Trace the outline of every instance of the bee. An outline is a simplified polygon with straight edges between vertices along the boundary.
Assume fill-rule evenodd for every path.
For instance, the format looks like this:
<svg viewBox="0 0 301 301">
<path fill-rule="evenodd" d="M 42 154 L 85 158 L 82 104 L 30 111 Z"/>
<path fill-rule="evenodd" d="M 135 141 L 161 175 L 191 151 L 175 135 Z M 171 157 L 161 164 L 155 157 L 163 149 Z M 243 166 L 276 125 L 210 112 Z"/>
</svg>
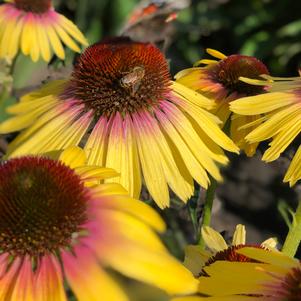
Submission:
<svg viewBox="0 0 301 301">
<path fill-rule="evenodd" d="M 141 66 L 136 66 L 130 71 L 125 73 L 125 74 L 120 80 L 120 84 L 122 87 L 131 89 L 131 94 L 134 95 L 138 90 L 140 86 L 141 82 L 141 81 L 144 77 L 145 73 L 145 69 Z"/>
</svg>

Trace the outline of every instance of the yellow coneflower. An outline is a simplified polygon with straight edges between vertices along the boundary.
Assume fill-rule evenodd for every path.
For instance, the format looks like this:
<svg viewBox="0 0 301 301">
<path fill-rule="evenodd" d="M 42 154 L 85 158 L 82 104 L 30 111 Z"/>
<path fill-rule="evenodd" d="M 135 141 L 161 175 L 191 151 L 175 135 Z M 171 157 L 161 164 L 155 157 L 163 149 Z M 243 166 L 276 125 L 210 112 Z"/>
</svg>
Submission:
<svg viewBox="0 0 301 301">
<path fill-rule="evenodd" d="M 122 175 L 111 180 L 120 182 L 135 198 L 140 195 L 142 177 L 152 197 L 161 208 L 169 206 L 169 186 L 181 200 L 187 201 L 194 191 L 193 178 L 206 189 L 210 181 L 207 172 L 217 180 L 221 180 L 221 175 L 217 164 L 225 164 L 229 161 L 221 148 L 237 153 L 238 149 L 234 144 L 219 128 L 217 117 L 209 113 L 205 109 L 212 108 L 213 102 L 197 93 L 178 83 L 171 81 L 166 61 L 162 53 L 151 44 L 134 42 L 126 38 L 115 38 L 90 46 L 79 58 L 70 79 L 52 82 L 37 91 L 24 96 L 19 104 L 10 107 L 8 111 L 16 116 L 9 119 L 0 125 L 0 133 L 24 130 L 9 146 L 8 156 L 12 157 L 32 153 L 36 154 L 80 144 L 84 145 L 88 158 L 88 164 L 110 167 L 118 171 Z"/>
<path fill-rule="evenodd" d="M 245 81 L 258 86 L 264 85 L 265 86 L 269 85 L 269 93 L 251 97 L 242 98 L 231 103 L 230 107 L 232 111 L 242 115 L 249 116 L 263 114 L 262 123 L 252 130 L 244 139 L 250 143 L 258 143 L 265 140 L 273 140 L 269 143 L 269 147 L 265 152 L 262 158 L 264 161 L 269 162 L 276 160 L 301 132 L 301 78 L 278 78 L 265 76 L 266 80 L 262 79 L 257 81 L 241 78 Z M 292 160 L 284 178 L 284 182 L 288 182 L 292 187 L 301 177 L 301 147 L 300 145 Z"/>
<path fill-rule="evenodd" d="M 184 265 L 190 270 L 199 281 L 198 292 L 193 295 L 172 298 L 172 301 L 197 301 L 206 300 L 208 294 L 206 285 L 203 287 L 203 278 L 207 279 L 210 275 L 207 270 L 211 271 L 211 266 L 215 266 L 216 263 L 223 262 L 244 263 L 255 262 L 254 260 L 240 253 L 241 250 L 248 246 L 249 246 L 253 249 L 267 249 L 271 250 L 275 249 L 277 243 L 276 239 L 272 238 L 267 239 L 259 245 L 255 245 L 247 244 L 246 239 L 246 231 L 244 225 L 237 225 L 233 237 L 231 245 L 228 244 L 220 234 L 209 226 L 204 226 L 201 230 L 202 236 L 206 245 L 205 251 L 198 246 L 189 246 L 186 248 Z M 211 300 L 220 301 L 230 301 L 233 299 L 221 299 L 217 298 Z M 222 275 L 224 270 L 219 270 Z"/>
<path fill-rule="evenodd" d="M 265 86 L 256 86 L 239 80 L 240 77 L 246 77 L 254 79 L 260 79 L 260 74 L 269 74 L 268 70 L 264 64 L 254 57 L 236 54 L 227 56 L 220 52 L 212 49 L 207 49 L 207 52 L 215 58 L 213 59 L 203 59 L 197 62 L 195 67 L 181 71 L 176 76 L 176 81 L 198 92 L 215 101 L 217 105 L 213 108 L 212 112 L 222 120 L 223 127 L 229 119 L 231 112 L 229 108 L 229 102 L 236 99 L 247 96 L 260 94 L 265 92 Z M 245 142 L 244 137 L 253 127 L 244 128 L 245 123 L 256 122 L 259 116 L 240 116 L 234 113 L 231 118 L 230 132 L 230 136 L 233 140 L 241 149 L 245 151 L 248 156 L 252 156 L 256 152 L 257 143 L 249 144 Z M 197 65 L 205 65 L 199 67 Z"/>
<path fill-rule="evenodd" d="M 197 290 L 193 275 L 171 256 L 160 241 L 155 231 L 163 231 L 165 226 L 158 214 L 150 207 L 140 201 L 130 198 L 122 185 L 111 183 L 98 185 L 94 183 L 117 174 L 111 169 L 85 165 L 85 157 L 82 150 L 73 147 L 65 150 L 60 156 L 60 161 L 40 156 L 26 156 L 11 159 L 0 164 L 0 263 L 0 301 L 67 301 L 64 285 L 65 279 L 79 301 L 93 300 L 124 301 L 129 300 L 122 290 L 104 268 L 110 266 L 125 275 L 156 286 L 170 293 L 185 293 Z M 178 281 L 183 277 L 184 281 Z"/>
<path fill-rule="evenodd" d="M 207 249 L 203 250 L 198 246 L 191 245 L 186 247 L 185 254 L 185 259 L 184 264 L 188 269 L 192 271 L 195 276 L 200 275 L 204 267 L 211 264 L 217 260 L 242 261 L 242 256 L 236 253 L 236 251 L 243 247 L 247 245 L 246 238 L 246 233 L 245 226 L 240 224 L 236 226 L 231 245 L 228 245 L 220 233 L 208 226 L 202 227 L 201 232 L 203 238 Z M 273 249 L 276 247 L 277 242 L 275 238 L 269 238 L 260 244 L 260 247 L 264 248 Z"/>
<path fill-rule="evenodd" d="M 255 248 L 245 247 L 237 251 L 242 256 L 248 257 L 253 262 L 239 262 L 219 261 L 205 268 L 205 270 L 208 276 L 199 278 L 199 291 L 203 296 L 188 298 L 185 297 L 177 299 L 177 301 L 285 301 L 296 301 L 301 300 L 301 264 L 299 260 L 285 255 L 281 252 Z"/>
<path fill-rule="evenodd" d="M 81 44 L 87 46 L 87 41 L 76 25 L 65 17 L 54 10 L 51 0 L 6 0 L 7 3 L 0 5 L 0 56 L 5 57 L 14 58 L 20 49 L 24 55 L 30 55 L 32 60 L 36 61 L 41 58 L 47 62 L 50 61 L 53 52 L 61 59 L 65 59 L 65 53 L 62 42 L 75 52 L 80 52 L 80 48 L 74 41 L 74 39 Z"/>
</svg>

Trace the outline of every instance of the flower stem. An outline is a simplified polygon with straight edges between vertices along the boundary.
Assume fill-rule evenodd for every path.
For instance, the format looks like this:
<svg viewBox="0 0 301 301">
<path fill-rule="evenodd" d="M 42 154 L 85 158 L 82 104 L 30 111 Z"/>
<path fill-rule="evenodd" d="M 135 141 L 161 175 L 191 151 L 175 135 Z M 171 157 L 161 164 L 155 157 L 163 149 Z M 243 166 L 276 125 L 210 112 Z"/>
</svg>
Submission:
<svg viewBox="0 0 301 301">
<path fill-rule="evenodd" d="M 289 256 L 294 257 L 296 253 L 301 240 L 301 201 L 299 201 L 299 203 L 293 218 L 292 224 L 290 228 L 283 246 L 282 251 L 284 253 Z"/>
<path fill-rule="evenodd" d="M 217 185 L 217 181 L 211 177 L 211 179 L 210 177 L 211 183 L 207 190 L 205 200 L 204 209 L 203 213 L 202 222 L 200 226 L 200 228 L 204 226 L 209 226 L 211 221 L 211 216 L 212 212 L 213 202 Z M 205 243 L 200 233 L 199 245 L 203 250 L 205 247 Z"/>
<path fill-rule="evenodd" d="M 195 186 L 195 192 L 194 194 L 188 202 L 187 205 L 188 213 L 190 217 L 194 230 L 196 240 L 200 239 L 199 238 L 199 229 L 197 212 L 198 206 L 200 200 L 201 191 L 200 193 L 201 188 L 198 184 L 196 188 Z"/>
</svg>

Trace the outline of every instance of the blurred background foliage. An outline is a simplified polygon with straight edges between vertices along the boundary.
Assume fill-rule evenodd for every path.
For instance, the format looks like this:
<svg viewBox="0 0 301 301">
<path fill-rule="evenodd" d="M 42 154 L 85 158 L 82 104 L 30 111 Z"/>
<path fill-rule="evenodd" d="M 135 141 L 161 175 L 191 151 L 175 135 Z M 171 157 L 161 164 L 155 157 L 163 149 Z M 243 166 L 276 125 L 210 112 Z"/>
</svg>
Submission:
<svg viewBox="0 0 301 301">
<path fill-rule="evenodd" d="M 264 61 L 274 75 L 296 75 L 301 59 L 301 36 L 300 1 L 296 0 L 279 1 L 275 0 L 251 0 L 247 1 L 233 0 L 192 0 L 190 7 L 181 12 L 175 25 L 176 29 L 174 38 L 167 56 L 174 59 L 172 66 L 176 70 L 189 66 L 204 54 L 204 48 L 215 48 L 227 54 L 238 53 L 255 56 Z M 139 1 L 135 0 L 66 0 L 54 0 L 55 7 L 74 21 L 85 33 L 92 44 L 104 37 L 118 34 L 130 13 Z"/>
</svg>

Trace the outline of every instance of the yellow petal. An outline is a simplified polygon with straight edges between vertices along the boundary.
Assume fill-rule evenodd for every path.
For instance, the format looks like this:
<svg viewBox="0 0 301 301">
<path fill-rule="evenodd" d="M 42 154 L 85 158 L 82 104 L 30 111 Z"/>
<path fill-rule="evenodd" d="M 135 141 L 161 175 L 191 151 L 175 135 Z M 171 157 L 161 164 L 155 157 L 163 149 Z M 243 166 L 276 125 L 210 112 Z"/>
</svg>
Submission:
<svg viewBox="0 0 301 301">
<path fill-rule="evenodd" d="M 270 238 L 266 240 L 261 243 L 261 247 L 262 245 L 263 247 L 268 249 L 275 250 L 277 246 L 278 242 L 277 238 Z"/>
<path fill-rule="evenodd" d="M 60 14 L 58 14 L 59 21 L 61 26 L 74 38 L 78 41 L 85 46 L 89 45 L 88 44 L 87 40 L 77 27 L 77 26 L 64 16 Z"/>
<path fill-rule="evenodd" d="M 268 282 L 273 280 L 272 276 L 259 270 L 258 268 L 264 268 L 265 264 L 245 262 L 216 261 L 212 264 L 204 268 L 205 272 L 211 277 L 199 277 L 199 292 L 205 294 L 216 296 L 222 296 L 244 294 L 260 294 L 263 282 Z"/>
<path fill-rule="evenodd" d="M 299 117 L 300 116 L 298 116 L 289 121 L 283 128 L 281 132 L 277 134 L 277 135 L 269 145 L 270 145 L 269 149 L 265 152 L 262 158 L 262 160 L 269 162 L 277 159 L 280 155 L 296 137 L 301 131 L 301 121 Z"/>
<path fill-rule="evenodd" d="M 255 115 L 270 112 L 277 109 L 294 103 L 298 101 L 295 95 L 291 93 L 286 93 L 277 92 L 273 93 L 260 94 L 260 95 L 241 98 L 230 103 L 230 110 L 238 114 L 245 115 Z"/>
<path fill-rule="evenodd" d="M 270 138 L 274 136 L 284 129 L 283 128 L 283 127 L 294 118 L 295 118 L 301 114 L 301 109 L 299 104 L 295 104 L 297 105 L 292 105 L 286 108 L 281 109 L 280 111 L 270 115 L 270 116 L 266 117 L 267 121 L 255 128 L 250 134 L 247 135 L 246 139 L 249 141 L 262 141 Z"/>
<path fill-rule="evenodd" d="M 165 231 L 166 227 L 164 222 L 158 213 L 152 208 L 148 205 L 142 202 L 124 195 L 116 195 L 119 191 L 116 191 L 115 196 L 111 196 L 105 197 L 102 190 L 97 187 L 93 187 L 93 191 L 96 197 L 100 198 L 99 206 L 106 208 L 110 208 L 115 210 L 119 210 L 128 213 L 154 228 L 156 231 L 161 232 Z M 110 183 L 111 184 L 103 184 L 104 186 L 109 185 L 114 185 Z"/>
<path fill-rule="evenodd" d="M 13 22 L 13 19 L 9 22 L 7 22 L 6 29 L 4 33 L 0 39 L 3 41 L 0 43 L 6 46 L 1 48 L 1 52 L 2 56 L 7 54 L 10 58 L 14 58 L 16 55 L 19 49 L 18 49 L 20 38 L 21 32 L 24 25 L 23 23 L 23 19 L 21 17 L 17 22 Z"/>
<path fill-rule="evenodd" d="M 228 247 L 224 239 L 221 235 L 221 234 L 216 231 L 215 230 L 208 226 L 203 226 L 201 230 L 201 234 L 203 239 L 204 239 L 206 246 L 211 250 L 215 252 L 218 252 L 227 249 Z"/>
<path fill-rule="evenodd" d="M 51 97 L 47 97 L 38 100 L 32 105 L 32 109 L 24 114 L 14 117 L 8 119 L 0 124 L 0 133 L 8 133 L 21 130 L 22 129 L 26 128 L 36 121 L 36 120 L 41 114 L 54 107 L 56 100 L 52 100 Z M 21 107 L 21 103 L 18 103 L 15 108 L 18 106 Z M 29 107 L 32 103 L 26 103 Z"/>
<path fill-rule="evenodd" d="M 110 179 L 106 182 L 115 182 L 119 183 L 125 187 L 128 191 L 131 196 L 135 197 L 139 197 L 141 188 L 141 180 L 140 167 L 138 158 L 136 141 L 135 141 L 132 128 L 133 128 L 130 118 L 123 119 L 118 112 L 114 117 L 112 123 L 109 141 L 107 148 L 106 166 L 114 169 L 120 173 L 120 177 Z"/>
<path fill-rule="evenodd" d="M 59 101 L 58 96 L 63 90 L 68 82 L 68 80 L 55 80 L 49 82 L 45 84 L 39 89 L 24 95 L 20 98 L 20 102 L 22 103 L 24 102 L 31 101 L 47 96 L 51 95 L 58 101 Z"/>
<path fill-rule="evenodd" d="M 179 102 L 179 103 L 183 108 L 193 119 L 197 121 L 199 125 L 210 138 L 223 148 L 229 151 L 238 153 L 239 151 L 238 147 L 234 144 L 232 140 L 228 137 L 226 135 L 219 127 L 217 123 L 213 121 L 213 115 L 206 111 L 184 102 Z"/>
<path fill-rule="evenodd" d="M 59 158 L 59 160 L 63 162 L 66 165 L 73 169 L 80 166 L 84 165 L 86 161 L 86 157 L 85 153 L 80 147 L 74 146 L 66 149 L 62 152 Z"/>
<path fill-rule="evenodd" d="M 43 25 L 43 21 L 40 19 L 43 17 L 39 17 L 39 23 L 36 29 L 37 31 L 37 35 L 39 40 L 41 55 L 46 62 L 49 62 L 51 58 L 51 54 L 49 41 L 48 38 L 47 33 Z"/>
<path fill-rule="evenodd" d="M 193 274 L 196 278 L 199 276 L 202 269 L 211 256 L 211 253 L 208 252 L 201 249 L 201 247 L 199 246 L 188 245 L 185 249 L 185 253 L 184 266 L 188 268 Z"/>
<path fill-rule="evenodd" d="M 194 91 L 195 90 L 190 89 L 183 85 L 177 82 L 172 82 L 172 88 L 177 94 L 181 95 L 183 99 L 184 99 L 188 102 L 190 102 L 200 107 L 205 108 L 208 110 L 212 109 L 215 105 L 214 101 L 208 98 L 207 98 L 199 93 Z"/>
<path fill-rule="evenodd" d="M 102 200 L 100 199 L 98 203 L 99 205 L 101 217 L 103 216 L 111 222 L 114 225 L 112 231 L 112 235 L 114 239 L 113 244 L 106 247 L 108 248 L 107 252 L 110 253 L 110 249 L 114 249 L 117 248 L 121 257 L 128 245 L 134 246 L 148 250 L 150 252 L 167 252 L 165 247 L 160 240 L 158 236 L 149 225 L 145 223 L 142 219 L 139 219 L 132 215 L 131 215 L 124 211 L 113 210 L 105 207 L 101 204 Z M 114 198 L 111 197 L 111 201 L 114 202 Z M 104 255 L 102 250 L 100 256 Z M 122 248 L 118 248 L 119 244 Z M 107 200 L 110 197 L 106 197 Z"/>
<path fill-rule="evenodd" d="M 57 34 L 63 42 L 64 43 L 71 49 L 76 52 L 80 52 L 80 48 L 77 45 L 70 37 L 62 27 L 58 24 L 54 23 L 53 26 Z"/>
<path fill-rule="evenodd" d="M 133 116 L 133 124 L 136 132 L 137 138 L 137 143 L 139 156 L 145 182 L 148 189 L 151 195 L 160 208 L 164 208 L 169 206 L 169 193 L 167 184 L 161 162 L 160 161 L 160 154 L 156 144 L 154 140 L 153 134 L 149 132 L 148 126 L 142 121 L 140 116 Z"/>
<path fill-rule="evenodd" d="M 246 242 L 246 233 L 245 226 L 240 224 L 236 226 L 236 229 L 233 236 L 232 244 L 233 246 L 245 244 Z"/>
<path fill-rule="evenodd" d="M 204 64 L 205 65 L 215 64 L 219 62 L 218 61 L 209 59 L 202 59 L 194 63 L 194 67 Z"/>
<path fill-rule="evenodd" d="M 226 58 L 227 58 L 227 56 L 220 52 L 216 50 L 209 48 L 208 49 L 207 47 L 206 52 L 212 56 L 213 56 L 222 60 Z"/>
<path fill-rule="evenodd" d="M 60 40 L 57 35 L 52 25 L 50 24 L 47 25 L 47 29 L 46 31 L 53 50 L 56 55 L 61 59 L 64 60 L 65 58 L 65 52 Z"/>
<path fill-rule="evenodd" d="M 209 179 L 207 174 L 202 165 L 198 161 L 193 154 L 183 139 L 174 127 L 172 123 L 168 120 L 165 114 L 157 112 L 156 115 L 160 122 L 160 124 L 166 132 L 168 136 L 172 142 L 170 146 L 173 152 L 177 158 L 177 164 L 179 164 L 181 169 L 185 171 L 186 167 L 192 176 L 202 187 L 206 188 L 208 187 Z"/>
<path fill-rule="evenodd" d="M 36 16 L 34 16 L 33 25 L 31 31 L 32 29 L 32 33 L 30 49 L 30 55 L 33 62 L 37 62 L 39 60 L 40 54 L 40 42 L 38 34 L 37 24 L 38 22 Z"/>
<path fill-rule="evenodd" d="M 85 145 L 84 149 L 87 155 L 88 159 L 87 164 L 92 165 L 101 166 L 105 166 L 106 145 L 108 145 L 108 140 L 109 124 L 108 120 L 104 117 L 103 117 L 98 120 L 98 121 L 94 127 Z"/>
<path fill-rule="evenodd" d="M 261 262 L 267 263 L 269 264 L 287 268 L 292 268 L 299 265 L 299 264 L 298 260 L 285 255 L 281 252 L 261 249 L 249 247 L 245 247 L 238 250 L 237 249 L 237 253 L 239 253 Z"/>
<path fill-rule="evenodd" d="M 299 146 L 297 151 L 292 160 L 288 169 L 286 173 L 283 181 L 285 182 L 289 182 L 291 187 L 292 186 L 301 178 L 301 166 L 300 161 L 301 163 L 301 146 Z"/>
<path fill-rule="evenodd" d="M 181 111 L 174 106 L 170 104 L 164 108 L 166 113 L 168 114 L 168 117 L 176 128 L 185 141 L 187 145 L 195 157 L 204 168 L 206 170 L 217 180 L 221 182 L 222 178 L 219 169 L 213 160 L 216 156 L 199 137 L 189 121 Z"/>
<path fill-rule="evenodd" d="M 32 43 L 34 40 L 33 18 L 31 17 L 26 16 L 25 18 L 24 16 L 24 22 L 21 40 L 21 47 L 22 51 L 25 55 L 29 55 L 31 50 L 31 47 Z"/>
<path fill-rule="evenodd" d="M 128 191 L 121 185 L 117 183 L 105 183 L 103 184 L 98 184 L 94 186 L 93 185 L 93 190 L 95 193 L 95 195 L 103 196 L 110 195 L 128 195 Z"/>
<path fill-rule="evenodd" d="M 161 288 L 171 294 L 186 294 L 195 292 L 197 290 L 198 282 L 189 271 L 176 260 L 168 254 L 164 252 L 153 252 L 147 249 L 143 249 L 134 245 L 129 245 L 122 248 L 122 253 L 112 250 L 107 259 L 108 261 L 115 269 L 128 276 Z"/>
<path fill-rule="evenodd" d="M 115 171 L 115 170 L 111 168 L 107 168 L 95 166 L 81 166 L 76 168 L 76 172 L 81 175 L 81 178 L 86 181 L 97 181 L 109 178 L 118 176 L 120 174 Z"/>
</svg>

